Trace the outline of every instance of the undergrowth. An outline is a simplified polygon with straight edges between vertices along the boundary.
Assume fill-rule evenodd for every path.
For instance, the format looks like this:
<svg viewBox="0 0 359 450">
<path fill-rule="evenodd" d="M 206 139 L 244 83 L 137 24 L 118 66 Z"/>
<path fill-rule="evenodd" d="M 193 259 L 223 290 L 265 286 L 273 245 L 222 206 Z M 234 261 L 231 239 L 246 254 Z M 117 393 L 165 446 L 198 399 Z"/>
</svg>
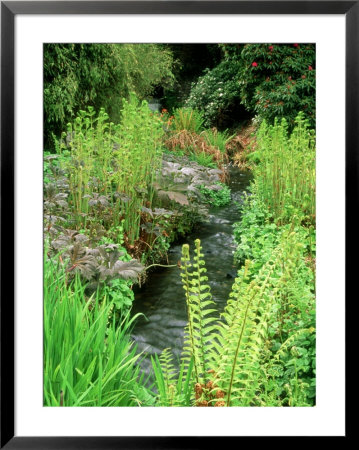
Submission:
<svg viewBox="0 0 359 450">
<path fill-rule="evenodd" d="M 92 211 L 96 211 L 96 207 L 106 208 L 112 226 L 117 226 L 122 221 L 128 239 L 131 244 L 139 237 L 141 215 L 137 214 L 143 206 L 151 206 L 153 195 L 153 183 L 162 158 L 161 143 L 163 132 L 160 120 L 153 116 L 146 102 L 139 103 L 133 95 L 129 101 L 123 100 L 122 119 L 120 124 L 116 125 L 108 121 L 108 116 L 103 109 L 96 118 L 94 110 L 89 107 L 87 111 L 81 111 L 73 124 L 68 125 L 67 134 L 70 138 L 68 144 L 62 142 L 58 151 L 68 151 L 69 146 L 69 157 L 64 169 L 68 173 L 69 189 L 69 199 L 74 208 L 77 221 L 86 226 L 88 214 Z"/>
</svg>

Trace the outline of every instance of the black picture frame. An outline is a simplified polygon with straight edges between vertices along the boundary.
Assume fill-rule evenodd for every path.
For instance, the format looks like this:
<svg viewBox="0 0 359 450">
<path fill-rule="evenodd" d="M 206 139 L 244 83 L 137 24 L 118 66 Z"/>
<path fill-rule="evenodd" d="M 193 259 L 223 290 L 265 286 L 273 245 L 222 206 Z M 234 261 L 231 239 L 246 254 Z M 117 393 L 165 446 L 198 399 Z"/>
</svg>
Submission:
<svg viewBox="0 0 359 450">
<path fill-rule="evenodd" d="M 351 219 L 351 211 L 358 206 L 358 192 L 359 134 L 357 130 L 359 123 L 359 1 L 184 1 L 148 1 L 1 1 L 1 217 L 1 355 L 1 377 L 0 381 L 1 419 L 1 433 L 0 448 L 13 449 L 82 449 L 149 448 L 195 448 L 220 445 L 230 445 L 225 437 L 84 437 L 36 437 L 14 436 L 15 409 L 14 404 L 14 247 L 14 114 L 14 50 L 15 16 L 19 14 L 336 14 L 345 15 L 346 24 L 346 206 L 345 218 L 346 222 L 346 300 L 349 292 L 355 292 L 356 266 L 351 263 L 358 252 L 358 239 L 355 221 Z M 347 426 L 345 438 L 349 436 Z"/>
</svg>

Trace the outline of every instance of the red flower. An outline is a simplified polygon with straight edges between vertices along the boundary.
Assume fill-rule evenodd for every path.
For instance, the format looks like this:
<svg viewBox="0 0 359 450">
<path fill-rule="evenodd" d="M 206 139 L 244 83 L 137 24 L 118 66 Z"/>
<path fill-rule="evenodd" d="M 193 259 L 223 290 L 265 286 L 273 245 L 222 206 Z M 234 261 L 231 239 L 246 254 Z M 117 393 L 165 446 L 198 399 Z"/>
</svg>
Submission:
<svg viewBox="0 0 359 450">
<path fill-rule="evenodd" d="M 310 66 L 309 65 L 308 70 L 313 70 L 312 66 Z"/>
<path fill-rule="evenodd" d="M 252 65 L 253 67 L 257 67 L 258 66 L 257 62 L 253 62 Z"/>
<path fill-rule="evenodd" d="M 298 44 L 296 43 L 292 45 L 295 47 L 298 47 Z"/>
<path fill-rule="evenodd" d="M 272 51 L 274 47 L 271 45 L 270 47 L 269 45 L 269 50 Z"/>
</svg>

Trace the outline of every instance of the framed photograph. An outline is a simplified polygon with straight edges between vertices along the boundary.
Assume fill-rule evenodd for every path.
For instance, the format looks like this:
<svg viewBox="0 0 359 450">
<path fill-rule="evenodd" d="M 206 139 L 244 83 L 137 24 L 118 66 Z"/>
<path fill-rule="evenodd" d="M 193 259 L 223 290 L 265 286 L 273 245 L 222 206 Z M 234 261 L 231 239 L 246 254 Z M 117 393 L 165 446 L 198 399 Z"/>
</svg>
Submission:
<svg viewBox="0 0 359 450">
<path fill-rule="evenodd" d="M 357 277 L 350 257 L 359 247 L 350 212 L 358 204 L 359 8 L 358 1 L 148 1 L 2 1 L 1 11 L 1 448 L 199 448 L 224 438 L 346 436 L 345 301 Z"/>
</svg>

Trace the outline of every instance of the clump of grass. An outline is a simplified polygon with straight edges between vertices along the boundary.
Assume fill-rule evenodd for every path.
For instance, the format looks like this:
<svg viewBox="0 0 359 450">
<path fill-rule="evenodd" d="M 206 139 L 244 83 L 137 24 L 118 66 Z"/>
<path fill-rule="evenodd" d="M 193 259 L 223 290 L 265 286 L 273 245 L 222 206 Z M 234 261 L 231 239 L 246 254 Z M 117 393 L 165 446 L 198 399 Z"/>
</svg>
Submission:
<svg viewBox="0 0 359 450">
<path fill-rule="evenodd" d="M 223 132 L 218 131 L 216 128 L 211 128 L 213 129 L 207 130 L 202 133 L 206 140 L 208 144 L 212 147 L 218 148 L 222 154 L 225 154 L 227 150 L 226 146 L 234 137 L 236 135 L 230 135 L 227 130 Z"/>
<path fill-rule="evenodd" d="M 201 152 L 191 151 L 189 153 L 189 158 L 190 160 L 198 163 L 199 165 L 211 168 L 217 168 L 217 166 L 213 159 L 212 155 L 205 152 L 206 151 Z"/>
<path fill-rule="evenodd" d="M 280 123 L 276 121 L 274 125 L 270 126 L 264 121 L 259 130 L 257 138 L 257 148 L 256 155 L 259 162 L 254 168 L 255 184 L 254 188 L 260 200 L 264 202 L 279 223 L 288 223 L 294 215 L 300 215 L 304 221 L 315 224 L 315 136 L 314 131 L 308 128 L 308 124 L 301 113 L 296 120 L 296 124 L 290 136 L 285 118 Z"/>
<path fill-rule="evenodd" d="M 216 129 L 208 130 L 203 130 L 203 125 L 204 121 L 201 112 L 190 108 L 178 108 L 171 118 L 171 126 L 169 136 L 165 141 L 166 148 L 170 150 L 180 152 L 189 155 L 191 160 L 195 161 L 202 165 L 209 167 L 217 167 L 222 168 L 227 159 L 226 150 L 225 146 L 231 137 L 225 132 L 220 134 Z"/>
<path fill-rule="evenodd" d="M 222 168 L 227 159 L 227 155 L 223 153 L 217 148 L 209 145 L 204 136 L 184 129 L 179 132 L 172 134 L 165 142 L 165 146 L 172 151 L 181 151 L 188 155 L 191 155 L 191 158 L 199 163 L 199 164 L 209 166 L 210 163 L 213 168 L 213 164 L 217 167 Z"/>
<path fill-rule="evenodd" d="M 190 108 L 179 108 L 174 111 L 172 126 L 175 132 L 179 132 L 183 130 L 187 130 L 187 131 L 199 134 L 203 130 L 203 126 L 204 120 L 202 115 L 200 111 Z"/>
<path fill-rule="evenodd" d="M 135 317 L 130 320 L 128 316 L 119 324 L 115 324 L 115 317 L 112 313 L 112 304 L 107 301 L 106 297 L 99 298 L 99 295 L 87 299 L 85 295 L 85 286 L 77 276 L 71 284 L 67 284 L 66 279 L 67 274 L 62 265 L 46 258 L 44 264 L 44 406 L 135 406 L 141 403 L 141 398 L 147 395 L 143 386 L 144 383 L 139 373 L 138 361 L 140 356 L 136 354 L 136 349 L 130 340 L 130 330 Z"/>
</svg>

